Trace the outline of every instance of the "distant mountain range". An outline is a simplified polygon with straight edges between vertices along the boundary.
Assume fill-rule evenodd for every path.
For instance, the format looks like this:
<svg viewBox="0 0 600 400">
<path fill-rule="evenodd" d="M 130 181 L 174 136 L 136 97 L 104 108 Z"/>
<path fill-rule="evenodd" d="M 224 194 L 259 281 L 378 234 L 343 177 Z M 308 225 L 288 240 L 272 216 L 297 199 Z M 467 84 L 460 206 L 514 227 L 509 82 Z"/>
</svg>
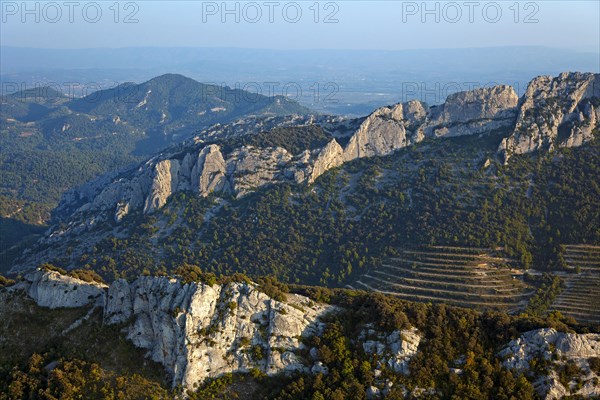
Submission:
<svg viewBox="0 0 600 400">
<path fill-rule="evenodd" d="M 51 82 L 64 88 L 69 81 L 112 89 L 118 82 L 134 81 L 141 82 L 167 72 L 176 72 L 200 81 L 242 87 L 248 83 L 257 84 L 263 95 L 269 95 L 269 83 L 275 84 L 275 94 L 284 94 L 286 85 L 294 85 L 289 93 L 296 97 L 295 84 L 303 90 L 295 99 L 302 104 L 320 112 L 358 116 L 363 115 L 382 105 L 415 99 L 432 104 L 441 104 L 449 94 L 484 86 L 488 87 L 498 84 L 506 84 L 514 87 L 518 95 L 522 95 L 529 81 L 538 75 L 554 75 L 567 70 L 600 72 L 600 59 L 599 54 L 536 46 L 516 46 L 481 48 L 434 49 L 391 51 L 369 50 L 297 50 L 293 51 L 232 48 L 154 48 L 44 49 L 9 47 L 0 48 L 2 92 L 20 90 L 21 85 L 32 86 Z"/>
</svg>

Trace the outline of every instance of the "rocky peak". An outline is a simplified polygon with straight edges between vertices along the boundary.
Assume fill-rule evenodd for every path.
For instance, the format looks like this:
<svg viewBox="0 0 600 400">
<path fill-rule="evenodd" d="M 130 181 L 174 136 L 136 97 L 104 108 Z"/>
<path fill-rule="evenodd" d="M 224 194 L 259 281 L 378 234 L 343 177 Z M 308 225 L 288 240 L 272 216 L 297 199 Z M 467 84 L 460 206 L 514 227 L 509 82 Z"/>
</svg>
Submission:
<svg viewBox="0 0 600 400">
<path fill-rule="evenodd" d="M 310 184 L 314 182 L 318 177 L 327 171 L 342 164 L 344 160 L 344 150 L 334 138 L 333 140 L 326 145 L 323 149 L 319 151 L 314 162 L 307 181 Z M 306 157 L 307 163 L 310 159 L 310 155 Z"/>
<path fill-rule="evenodd" d="M 598 128 L 598 122 L 600 118 L 600 74 L 586 73 L 562 73 L 558 77 L 542 76 L 533 79 L 528 86 L 526 92 L 519 102 L 517 119 L 513 133 L 501 143 L 499 151 L 506 161 L 512 154 L 522 154 L 540 150 L 551 150 L 559 146 L 569 147 L 578 146 L 592 138 L 594 133 Z"/>
<path fill-rule="evenodd" d="M 205 196 L 212 191 L 223 191 L 227 183 L 225 178 L 226 170 L 226 163 L 220 150 L 219 146 L 213 144 L 206 147 L 201 150 L 198 155 L 198 159 L 191 169 L 191 175 L 190 177 L 192 190 Z"/>
<path fill-rule="evenodd" d="M 381 107 L 368 116 L 351 138 L 343 153 L 344 162 L 350 161 L 359 158 L 386 155 L 398 149 L 420 141 L 424 138 L 421 126 L 426 117 L 423 103 L 416 101 L 400 104 L 390 107 Z"/>
</svg>

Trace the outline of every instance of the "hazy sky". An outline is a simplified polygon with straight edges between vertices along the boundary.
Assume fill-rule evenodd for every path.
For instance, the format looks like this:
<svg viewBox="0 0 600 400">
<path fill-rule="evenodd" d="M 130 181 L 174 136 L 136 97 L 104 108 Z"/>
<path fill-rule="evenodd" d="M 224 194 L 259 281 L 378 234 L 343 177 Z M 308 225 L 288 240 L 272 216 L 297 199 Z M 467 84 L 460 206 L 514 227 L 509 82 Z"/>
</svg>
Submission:
<svg viewBox="0 0 600 400">
<path fill-rule="evenodd" d="M 399 50 L 404 49 L 474 47 L 514 45 L 540 45 L 586 51 L 600 52 L 600 1 L 458 1 L 454 2 L 418 1 L 258 1 L 254 2 L 154 1 L 115 2 L 111 1 L 85 1 L 27 2 L 2 0 L 1 45 L 9 46 L 68 48 L 152 46 L 233 47 L 287 49 L 314 49 L 318 48 Z"/>
</svg>

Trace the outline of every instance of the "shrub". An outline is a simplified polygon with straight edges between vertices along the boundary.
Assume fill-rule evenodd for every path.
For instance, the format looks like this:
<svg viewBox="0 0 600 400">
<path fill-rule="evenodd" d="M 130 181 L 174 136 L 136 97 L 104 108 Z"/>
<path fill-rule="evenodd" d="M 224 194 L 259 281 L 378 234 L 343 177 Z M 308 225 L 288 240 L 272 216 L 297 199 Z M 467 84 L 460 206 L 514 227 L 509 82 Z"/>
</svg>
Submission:
<svg viewBox="0 0 600 400">
<path fill-rule="evenodd" d="M 263 347 L 260 345 L 254 345 L 250 350 L 250 354 L 251 358 L 255 361 L 259 361 L 264 359 Z"/>
<path fill-rule="evenodd" d="M 590 368 L 596 375 L 600 375 L 600 357 L 592 357 L 588 359 L 588 361 Z"/>
<path fill-rule="evenodd" d="M 265 277 L 257 278 L 257 282 L 259 290 L 276 301 L 285 302 L 287 299 L 286 293 L 289 293 L 289 287 L 285 284 L 278 281 L 276 277 L 272 276 Z"/>
<path fill-rule="evenodd" d="M 211 273 L 203 272 L 200 267 L 190 264 L 185 263 L 176 269 L 175 268 L 174 274 L 181 277 L 185 283 L 190 283 L 194 282 L 201 283 L 211 286 L 217 284 L 217 279 L 215 274 Z"/>
<path fill-rule="evenodd" d="M 68 275 L 74 278 L 82 280 L 89 283 L 95 283 L 93 282 L 101 283 L 105 283 L 104 279 L 97 273 L 92 270 L 76 269 L 75 270 L 69 271 Z"/>
<path fill-rule="evenodd" d="M 48 263 L 44 264 L 40 267 L 42 270 L 49 271 L 57 272 L 63 275 L 67 275 L 67 271 L 61 268 L 60 268 Z"/>
</svg>

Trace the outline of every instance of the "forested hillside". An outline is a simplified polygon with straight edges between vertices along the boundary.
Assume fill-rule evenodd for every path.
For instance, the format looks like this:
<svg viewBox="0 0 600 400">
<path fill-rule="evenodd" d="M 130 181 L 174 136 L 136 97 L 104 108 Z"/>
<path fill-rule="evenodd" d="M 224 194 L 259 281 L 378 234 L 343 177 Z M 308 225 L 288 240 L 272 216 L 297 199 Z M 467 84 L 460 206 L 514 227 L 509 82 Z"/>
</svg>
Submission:
<svg viewBox="0 0 600 400">
<path fill-rule="evenodd" d="M 495 161 L 495 150 L 502 136 L 501 132 L 479 137 L 463 137 L 427 141 L 388 156 L 357 160 L 328 172 L 311 186 L 285 184 L 272 186 L 238 199 L 213 195 L 203 199 L 185 192 L 173 196 L 164 208 L 153 214 L 133 214 L 122 225 L 106 221 L 83 237 L 57 244 L 58 249 L 49 260 L 60 266 L 94 269 L 110 280 L 120 276 L 133 276 L 146 271 L 169 271 L 182 262 L 202 265 L 204 269 L 220 274 L 244 272 L 253 276 L 272 274 L 287 282 L 344 286 L 388 256 L 398 254 L 399 248 L 439 245 L 498 248 L 503 255 L 513 259 L 516 267 L 548 270 L 564 268 L 561 244 L 599 242 L 599 192 L 597 177 L 600 171 L 598 139 L 579 148 L 515 157 L 507 167 Z M 304 131 L 288 130 L 291 136 Z"/>
</svg>

